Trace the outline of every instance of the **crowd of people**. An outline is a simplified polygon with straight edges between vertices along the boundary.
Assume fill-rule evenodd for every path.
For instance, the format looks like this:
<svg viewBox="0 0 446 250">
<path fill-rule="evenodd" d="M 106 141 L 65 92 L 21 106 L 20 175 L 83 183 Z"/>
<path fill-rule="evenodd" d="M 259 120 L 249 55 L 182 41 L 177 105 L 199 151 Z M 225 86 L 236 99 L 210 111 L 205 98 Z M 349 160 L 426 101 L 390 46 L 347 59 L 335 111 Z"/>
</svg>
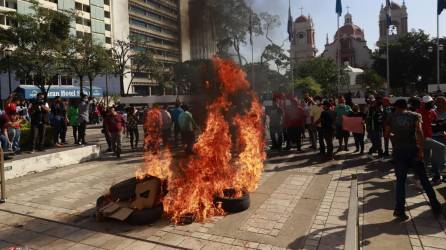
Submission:
<svg viewBox="0 0 446 250">
<path fill-rule="evenodd" d="M 305 95 L 302 101 L 292 98 L 274 98 L 273 107 L 268 110 L 270 136 L 272 141 L 271 150 L 289 150 L 295 146 L 298 152 L 302 151 L 302 141 L 307 131 L 309 138 L 310 149 L 319 149 L 319 154 L 324 156 L 326 160 L 333 160 L 335 156 L 333 140 L 337 139 L 339 147 L 336 152 L 349 152 L 349 140 L 352 135 L 356 149 L 354 153 L 365 154 L 365 137 L 369 139 L 371 145 L 367 153 L 370 159 L 375 159 L 375 154 L 383 161 L 389 161 L 393 163 L 397 179 L 396 188 L 396 203 L 394 215 L 404 221 L 408 218 L 405 212 L 405 184 L 408 172 L 411 167 L 419 179 L 430 201 L 430 204 L 435 215 L 441 214 L 442 208 L 436 197 L 432 186 L 446 181 L 445 162 L 446 152 L 446 98 L 442 96 L 434 98 L 430 96 L 405 98 L 399 99 L 392 104 L 389 98 L 371 95 L 367 97 L 365 104 L 361 105 L 355 104 L 341 96 L 336 103 L 334 99 L 326 99 Z M 426 169 L 430 170 L 432 178 L 429 182 Z"/>
</svg>

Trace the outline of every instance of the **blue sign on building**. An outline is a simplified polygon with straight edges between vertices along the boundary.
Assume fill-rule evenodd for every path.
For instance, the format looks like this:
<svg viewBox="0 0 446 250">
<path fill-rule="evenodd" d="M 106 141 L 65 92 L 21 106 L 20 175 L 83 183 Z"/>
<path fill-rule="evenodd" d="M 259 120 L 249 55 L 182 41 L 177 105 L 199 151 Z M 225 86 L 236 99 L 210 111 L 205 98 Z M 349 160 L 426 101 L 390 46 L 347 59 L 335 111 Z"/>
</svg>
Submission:
<svg viewBox="0 0 446 250">
<path fill-rule="evenodd" d="M 57 96 L 66 99 L 71 99 L 80 98 L 80 87 L 76 86 L 51 86 L 49 90 L 47 95 L 49 99 L 53 99 Z M 36 86 L 32 85 L 21 85 L 14 91 L 16 92 L 26 99 L 31 99 L 35 98 L 37 94 L 41 92 L 40 88 Z M 92 92 L 92 97 L 103 97 L 103 90 L 98 87 L 93 87 Z M 89 87 L 84 87 L 83 92 L 89 96 L 90 91 Z M 47 86 L 44 88 L 46 89 L 49 87 Z"/>
</svg>

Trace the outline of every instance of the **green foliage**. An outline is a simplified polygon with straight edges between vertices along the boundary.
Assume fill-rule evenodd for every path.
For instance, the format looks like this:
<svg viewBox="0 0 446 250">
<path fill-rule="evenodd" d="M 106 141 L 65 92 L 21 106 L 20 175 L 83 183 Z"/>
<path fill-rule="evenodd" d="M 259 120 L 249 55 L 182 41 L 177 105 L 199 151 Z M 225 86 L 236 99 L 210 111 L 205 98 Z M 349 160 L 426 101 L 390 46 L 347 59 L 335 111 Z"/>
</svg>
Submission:
<svg viewBox="0 0 446 250">
<path fill-rule="evenodd" d="M 14 49 L 10 57 L 12 69 L 15 71 L 17 76 L 22 79 L 27 79 L 32 78 L 35 83 L 45 93 L 49 90 L 44 87 L 52 77 L 61 71 L 63 62 L 62 61 L 61 52 L 63 41 L 67 39 L 69 32 L 71 14 L 55 11 L 41 7 L 34 1 L 32 14 L 24 15 L 14 12 L 7 13 L 7 17 L 15 24 L 9 28 L 0 28 L 0 42 L 3 48 Z"/>
<path fill-rule="evenodd" d="M 164 76 L 164 71 L 161 64 L 154 59 L 152 51 L 150 50 L 148 41 L 142 40 L 135 36 L 131 36 L 128 41 L 120 40 L 115 41 L 111 49 L 112 67 L 114 73 L 120 77 L 120 93 L 123 97 L 126 93 L 124 89 L 124 77 L 127 75 L 131 75 L 131 81 L 127 92 L 128 94 L 129 89 L 132 84 L 135 77 L 135 73 L 143 73 L 147 74 L 149 80 L 156 80 L 160 81 Z"/>
<path fill-rule="evenodd" d="M 249 37 L 250 23 L 253 35 L 262 35 L 262 30 L 261 21 L 259 17 L 247 4 L 245 0 L 227 0 L 223 1 L 219 0 L 213 0 L 207 1 L 201 0 L 203 3 L 203 8 L 210 8 L 212 18 L 215 25 L 215 31 L 219 56 L 225 56 L 229 48 L 232 46 L 237 54 L 238 60 L 240 65 L 243 65 L 243 57 L 240 50 L 241 45 L 247 44 Z"/>
<path fill-rule="evenodd" d="M 269 94 L 275 92 L 286 92 L 289 88 L 289 80 L 282 74 L 274 70 L 270 69 L 268 65 L 256 63 L 255 65 L 249 64 L 245 65 L 244 68 L 247 73 L 247 78 L 252 84 L 257 92 L 261 94 L 265 93 Z"/>
<path fill-rule="evenodd" d="M 320 84 L 315 81 L 316 80 L 311 77 L 306 77 L 304 78 L 296 79 L 293 85 L 294 90 L 296 90 L 302 93 L 307 93 L 313 96 L 318 95 L 321 93 L 322 89 Z"/>
<path fill-rule="evenodd" d="M 91 36 L 84 36 L 80 38 L 74 37 L 69 37 L 64 43 L 62 55 L 66 68 L 67 72 L 77 76 L 80 80 L 81 92 L 83 89 L 83 80 L 85 77 L 89 77 L 90 87 L 90 91 L 92 90 L 93 80 L 98 74 L 105 73 L 110 62 L 109 55 L 106 49 L 100 44 L 98 44 L 93 41 Z"/>
<path fill-rule="evenodd" d="M 421 30 L 418 31 L 413 31 L 402 37 L 397 41 L 390 44 L 389 48 L 390 60 L 390 80 L 391 88 L 403 89 L 404 90 L 411 85 L 418 85 L 418 88 L 425 89 L 427 82 L 434 82 L 435 77 L 433 73 L 434 65 L 434 53 L 429 53 L 428 49 L 430 46 L 434 46 L 430 39 L 428 34 Z M 387 74 L 386 48 L 384 43 L 384 45 L 374 52 L 374 63 L 373 68 L 381 77 L 386 78 Z"/>
<path fill-rule="evenodd" d="M 337 67 L 336 63 L 332 60 L 326 58 L 318 57 L 313 59 L 297 65 L 295 66 L 294 75 L 295 78 L 305 78 L 310 77 L 314 79 L 321 87 L 323 91 L 327 93 L 332 92 L 336 90 L 337 76 Z"/>
<path fill-rule="evenodd" d="M 285 53 L 284 49 L 281 47 L 273 43 L 266 46 L 261 56 L 261 64 L 268 64 L 272 61 L 274 63 L 278 72 L 282 69 L 286 69 L 288 67 L 289 63 L 289 58 Z"/>
<path fill-rule="evenodd" d="M 361 85 L 365 89 L 374 90 L 378 90 L 385 86 L 384 85 L 385 80 L 374 70 L 372 69 L 368 69 L 361 74 L 357 76 L 356 82 Z"/>
</svg>

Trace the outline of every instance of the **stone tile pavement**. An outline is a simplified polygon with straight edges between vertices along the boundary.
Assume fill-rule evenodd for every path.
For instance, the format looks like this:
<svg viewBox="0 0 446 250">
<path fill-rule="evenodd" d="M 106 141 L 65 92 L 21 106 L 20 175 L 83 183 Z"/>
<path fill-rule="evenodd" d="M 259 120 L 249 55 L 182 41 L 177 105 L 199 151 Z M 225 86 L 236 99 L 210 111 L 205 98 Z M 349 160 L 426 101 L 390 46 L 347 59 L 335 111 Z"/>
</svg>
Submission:
<svg viewBox="0 0 446 250">
<path fill-rule="evenodd" d="M 195 223 L 184 226 L 174 226 L 165 218 L 152 225 L 136 227 L 113 221 L 98 223 L 92 216 L 96 198 L 105 193 L 112 184 L 133 176 L 134 172 L 142 161 L 140 156 L 126 153 L 121 160 L 106 157 L 102 160 L 50 171 L 12 180 L 7 183 L 9 198 L 7 203 L 0 206 L 0 250 L 15 246 L 22 246 L 31 249 L 343 249 L 344 245 L 352 173 L 359 176 L 360 217 L 362 249 L 446 249 L 445 220 L 432 218 L 425 198 L 414 181 L 408 187 L 408 210 L 412 220 L 405 223 L 394 222 L 392 217 L 393 191 L 392 182 L 394 178 L 390 166 L 347 153 L 340 156 L 337 162 L 324 163 L 312 152 L 308 151 L 301 154 L 271 154 L 265 165 L 265 170 L 257 191 L 251 194 L 251 208 L 245 212 L 211 219 L 205 223 Z"/>
</svg>

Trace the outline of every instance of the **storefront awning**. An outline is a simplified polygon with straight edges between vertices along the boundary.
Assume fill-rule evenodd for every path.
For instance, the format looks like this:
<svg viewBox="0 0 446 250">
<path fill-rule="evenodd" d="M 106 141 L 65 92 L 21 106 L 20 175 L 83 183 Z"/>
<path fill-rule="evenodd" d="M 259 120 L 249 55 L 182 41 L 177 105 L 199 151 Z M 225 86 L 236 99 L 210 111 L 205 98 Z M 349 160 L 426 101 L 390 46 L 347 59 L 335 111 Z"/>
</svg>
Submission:
<svg viewBox="0 0 446 250">
<path fill-rule="evenodd" d="M 80 87 L 71 85 L 69 86 L 51 86 L 48 92 L 48 98 L 51 99 L 55 98 L 56 96 L 60 96 L 61 98 L 68 99 L 80 98 Z M 40 88 L 36 86 L 32 85 L 21 85 L 16 88 L 15 92 L 19 93 L 23 97 L 26 99 L 31 99 L 35 98 L 37 94 L 41 92 Z M 92 87 L 92 97 L 103 97 L 103 90 L 98 87 Z M 90 91 L 89 87 L 83 87 L 83 92 L 89 96 Z M 45 86 L 45 89 L 48 89 L 48 86 Z"/>
</svg>

